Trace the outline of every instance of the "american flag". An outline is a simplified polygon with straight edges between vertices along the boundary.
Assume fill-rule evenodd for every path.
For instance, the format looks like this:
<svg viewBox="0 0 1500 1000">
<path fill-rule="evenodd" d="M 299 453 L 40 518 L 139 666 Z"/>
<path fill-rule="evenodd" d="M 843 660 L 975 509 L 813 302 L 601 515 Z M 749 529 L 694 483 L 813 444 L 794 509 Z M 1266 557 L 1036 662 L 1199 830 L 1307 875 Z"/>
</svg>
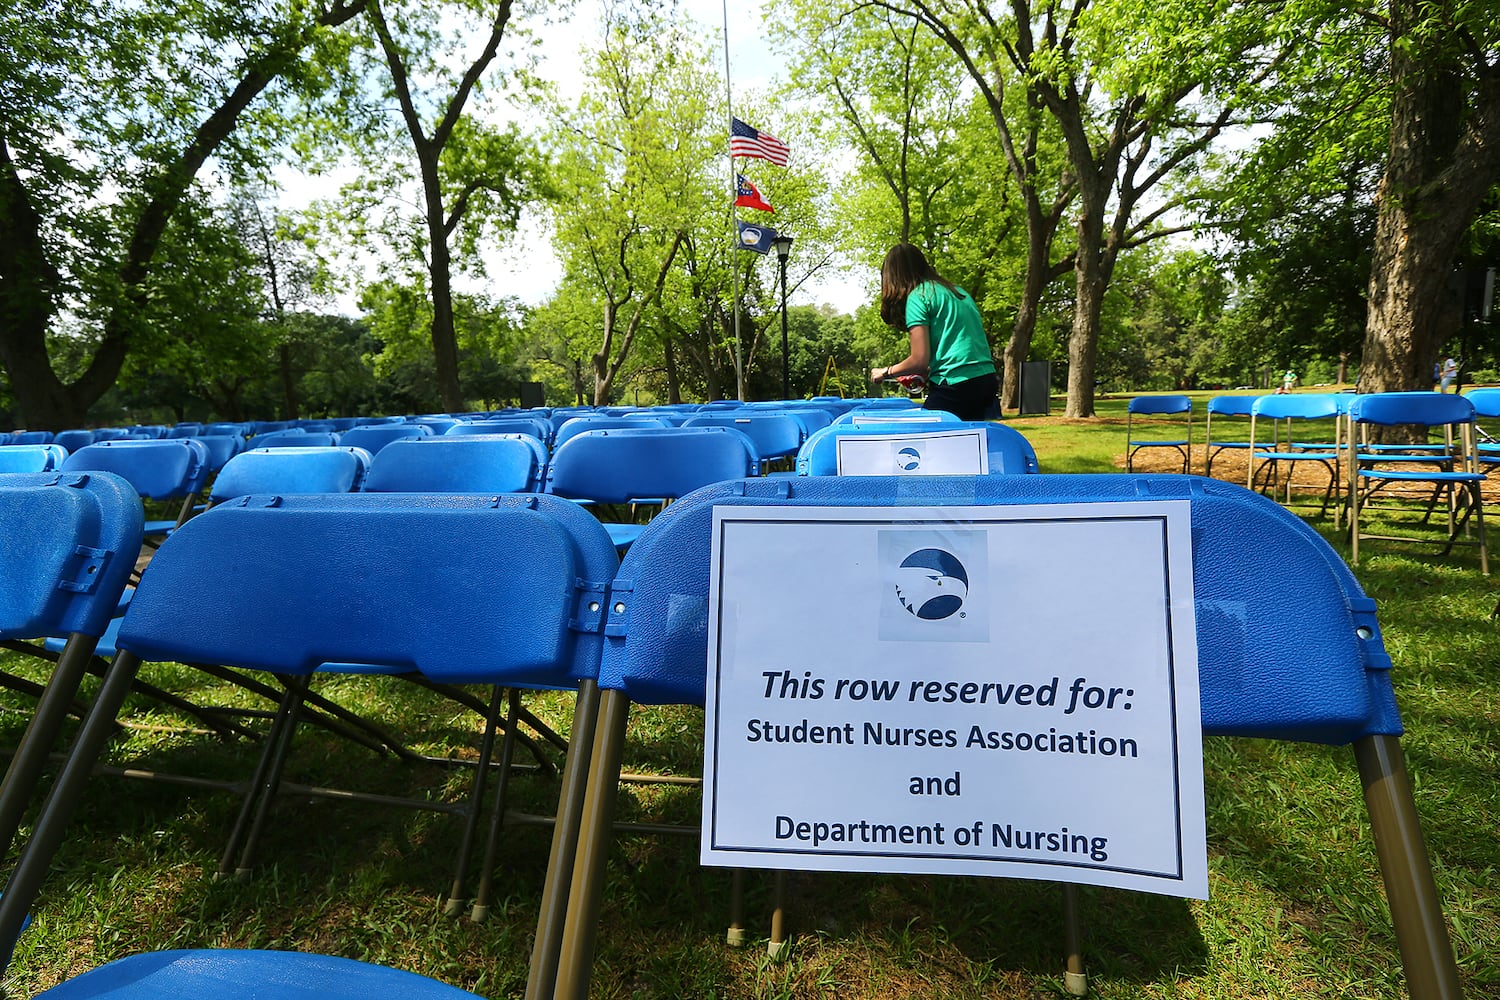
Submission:
<svg viewBox="0 0 1500 1000">
<path fill-rule="evenodd" d="M 787 166 L 789 150 L 787 144 L 763 131 L 759 131 L 736 118 L 731 117 L 730 155 L 766 159 L 779 166 Z"/>
</svg>

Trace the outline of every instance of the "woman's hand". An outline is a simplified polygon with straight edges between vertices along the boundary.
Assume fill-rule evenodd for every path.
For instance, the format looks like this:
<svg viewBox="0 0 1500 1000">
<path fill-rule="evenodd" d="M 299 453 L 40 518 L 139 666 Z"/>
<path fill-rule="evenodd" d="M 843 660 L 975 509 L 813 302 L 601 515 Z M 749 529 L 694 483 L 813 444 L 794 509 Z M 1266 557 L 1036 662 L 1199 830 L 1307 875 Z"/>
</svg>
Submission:
<svg viewBox="0 0 1500 1000">
<path fill-rule="evenodd" d="M 888 368 L 871 368 L 869 375 L 870 381 L 877 383 L 883 382 L 889 370 Z"/>
</svg>

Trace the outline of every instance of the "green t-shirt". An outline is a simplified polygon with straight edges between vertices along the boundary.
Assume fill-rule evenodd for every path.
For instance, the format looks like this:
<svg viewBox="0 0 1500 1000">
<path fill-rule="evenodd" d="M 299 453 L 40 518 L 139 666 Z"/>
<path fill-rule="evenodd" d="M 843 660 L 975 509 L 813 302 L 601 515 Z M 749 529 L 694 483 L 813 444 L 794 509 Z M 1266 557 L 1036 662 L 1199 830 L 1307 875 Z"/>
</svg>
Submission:
<svg viewBox="0 0 1500 1000">
<path fill-rule="evenodd" d="M 905 316 L 906 327 L 927 326 L 931 356 L 928 379 L 939 384 L 953 384 L 994 372 L 995 368 L 979 312 L 971 296 L 961 289 L 953 291 L 934 281 L 926 281 L 908 295 Z"/>
</svg>

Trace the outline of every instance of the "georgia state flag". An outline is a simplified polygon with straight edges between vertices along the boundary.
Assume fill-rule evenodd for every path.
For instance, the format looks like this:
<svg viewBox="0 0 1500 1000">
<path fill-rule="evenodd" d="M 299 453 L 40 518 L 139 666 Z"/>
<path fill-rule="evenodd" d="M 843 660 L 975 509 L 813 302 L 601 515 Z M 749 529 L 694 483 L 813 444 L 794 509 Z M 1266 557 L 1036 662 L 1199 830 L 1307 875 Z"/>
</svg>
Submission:
<svg viewBox="0 0 1500 1000">
<path fill-rule="evenodd" d="M 749 208 L 767 212 L 774 212 L 773 206 L 764 199 L 757 187 L 742 175 L 736 173 L 736 182 L 737 186 L 735 206 Z"/>
</svg>

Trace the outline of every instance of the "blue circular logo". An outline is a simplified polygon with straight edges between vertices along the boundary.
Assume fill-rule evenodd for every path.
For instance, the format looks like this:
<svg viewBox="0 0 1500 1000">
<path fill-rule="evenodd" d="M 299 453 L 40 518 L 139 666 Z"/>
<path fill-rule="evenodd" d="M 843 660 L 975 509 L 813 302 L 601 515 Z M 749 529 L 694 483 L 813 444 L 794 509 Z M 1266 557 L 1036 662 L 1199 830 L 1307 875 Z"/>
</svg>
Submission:
<svg viewBox="0 0 1500 1000">
<path fill-rule="evenodd" d="M 911 553 L 901 562 L 896 591 L 903 608 L 918 618 L 928 620 L 943 620 L 959 612 L 966 598 L 969 585 L 967 572 L 962 564 L 953 554 L 941 549 L 925 548 Z"/>
<path fill-rule="evenodd" d="M 915 447 L 907 446 L 898 451 L 897 456 L 898 467 L 905 471 L 912 471 L 918 468 L 921 456 Z"/>
</svg>

